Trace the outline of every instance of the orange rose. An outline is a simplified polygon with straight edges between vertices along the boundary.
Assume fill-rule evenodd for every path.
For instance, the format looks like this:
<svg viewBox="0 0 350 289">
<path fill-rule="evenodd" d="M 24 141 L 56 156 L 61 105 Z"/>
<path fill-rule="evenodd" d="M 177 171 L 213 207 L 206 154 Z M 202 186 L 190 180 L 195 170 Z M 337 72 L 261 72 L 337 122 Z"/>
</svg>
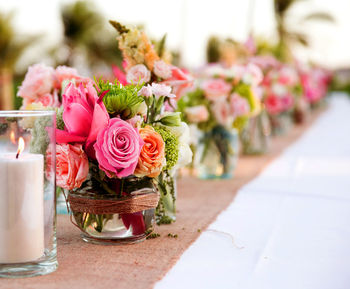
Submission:
<svg viewBox="0 0 350 289">
<path fill-rule="evenodd" d="M 147 176 L 152 178 L 157 177 L 160 173 L 162 169 L 165 164 L 165 144 L 160 134 L 155 131 L 152 127 L 148 126 L 140 129 L 139 133 L 144 142 L 141 152 L 139 157 L 138 164 L 134 173 L 137 176 Z"/>
</svg>

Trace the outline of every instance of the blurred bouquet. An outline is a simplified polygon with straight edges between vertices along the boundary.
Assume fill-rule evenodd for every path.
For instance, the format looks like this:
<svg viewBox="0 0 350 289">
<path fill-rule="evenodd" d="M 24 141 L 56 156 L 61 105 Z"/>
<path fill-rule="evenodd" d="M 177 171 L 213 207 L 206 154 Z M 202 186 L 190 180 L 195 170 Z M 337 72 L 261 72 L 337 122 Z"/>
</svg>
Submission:
<svg viewBox="0 0 350 289">
<path fill-rule="evenodd" d="M 228 68 L 218 64 L 210 64 L 198 71 L 198 81 L 197 88 L 182 97 L 178 103 L 178 108 L 183 114 L 185 120 L 190 124 L 194 124 L 202 133 L 197 145 L 195 162 L 197 166 L 199 177 L 204 178 L 230 178 L 236 164 L 238 153 L 238 131 L 244 127 L 248 119 L 259 114 L 261 110 L 261 103 L 257 87 L 262 80 L 262 72 L 258 67 L 252 64 L 244 65 L 235 65 Z"/>
<path fill-rule="evenodd" d="M 45 154 L 48 162 L 55 157 L 57 161 L 56 176 L 57 186 L 68 192 L 68 201 L 78 227 L 84 232 L 83 239 L 91 241 L 115 241 L 132 242 L 144 238 L 153 228 L 154 211 L 158 204 L 159 196 L 157 188 L 164 186 L 164 175 L 173 176 L 176 169 L 186 164 L 192 157 L 187 141 L 188 137 L 188 126 L 181 121 L 180 114 L 176 112 L 167 112 L 165 108 L 175 96 L 171 92 L 171 88 L 165 84 L 144 85 L 143 83 L 123 85 L 117 81 L 113 84 L 102 80 L 95 83 L 90 79 L 78 77 L 77 73 L 57 76 L 54 69 L 41 65 L 30 67 L 19 92 L 25 101 L 27 109 L 52 109 L 60 105 L 57 109 L 56 152 L 49 150 Z M 43 96 L 55 96 L 55 102 L 43 102 Z M 47 136 L 51 133 L 43 128 L 42 133 Z M 66 71 L 77 71 L 64 67 Z"/>
</svg>

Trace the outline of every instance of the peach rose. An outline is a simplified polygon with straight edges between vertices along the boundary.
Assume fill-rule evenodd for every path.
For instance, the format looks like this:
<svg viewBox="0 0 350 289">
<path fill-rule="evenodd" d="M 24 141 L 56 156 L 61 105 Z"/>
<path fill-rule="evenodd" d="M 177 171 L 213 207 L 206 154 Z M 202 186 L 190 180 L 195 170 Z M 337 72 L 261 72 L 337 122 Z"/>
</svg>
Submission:
<svg viewBox="0 0 350 289">
<path fill-rule="evenodd" d="M 209 118 L 209 113 L 205 105 L 199 105 L 197 106 L 189 107 L 185 109 L 185 112 L 188 120 L 192 123 L 198 123 L 207 121 Z"/>
<path fill-rule="evenodd" d="M 82 144 L 69 145 L 71 144 L 56 144 L 56 185 L 65 189 L 71 190 L 75 188 L 79 188 L 86 179 L 89 171 L 89 165 L 87 157 L 85 153 L 82 148 Z M 48 174 L 49 174 L 52 155 L 51 150 L 47 150 L 47 167 L 48 171 L 47 176 L 49 178 Z"/>
<path fill-rule="evenodd" d="M 158 176 L 162 170 L 162 169 L 165 164 L 165 144 L 160 134 L 155 131 L 152 127 L 148 126 L 140 129 L 139 133 L 144 142 L 141 152 L 139 157 L 138 164 L 134 173 L 137 176 L 147 176 L 152 178 Z"/>
</svg>

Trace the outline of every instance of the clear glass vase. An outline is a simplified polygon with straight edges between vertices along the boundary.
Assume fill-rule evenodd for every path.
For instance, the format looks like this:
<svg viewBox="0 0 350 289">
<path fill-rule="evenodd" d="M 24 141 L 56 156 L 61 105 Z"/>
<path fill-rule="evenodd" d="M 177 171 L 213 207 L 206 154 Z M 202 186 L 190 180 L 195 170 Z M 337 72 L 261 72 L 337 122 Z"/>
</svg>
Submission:
<svg viewBox="0 0 350 289">
<path fill-rule="evenodd" d="M 195 163 L 198 177 L 202 179 L 228 179 L 233 177 L 234 170 L 237 164 L 239 148 L 239 138 L 237 129 L 233 128 L 229 130 L 219 124 L 210 131 L 203 133 L 199 140 L 197 147 Z"/>
<path fill-rule="evenodd" d="M 157 184 L 158 190 L 160 194 L 160 200 L 156 210 L 156 221 L 158 225 L 165 224 L 170 224 L 176 220 L 176 203 L 177 191 L 176 174 L 171 174 L 166 171 L 161 173 L 157 179 Z"/>
<path fill-rule="evenodd" d="M 264 109 L 260 114 L 254 117 L 249 119 L 247 124 L 240 133 L 240 137 L 242 148 L 243 153 L 247 155 L 252 155 L 263 154 L 268 151 L 269 141 L 270 136 L 271 132 L 270 123 L 267 115 Z"/>
<path fill-rule="evenodd" d="M 51 111 L 0 111 L 0 239 L 0 277 L 12 278 L 37 276 L 51 273 L 57 269 L 56 235 L 55 170 L 56 166 L 55 159 L 55 129 L 56 125 L 55 112 Z"/>
<path fill-rule="evenodd" d="M 269 115 L 271 127 L 272 135 L 277 136 L 284 135 L 288 133 L 292 126 L 292 118 L 290 113 L 286 112 L 276 115 Z"/>
<path fill-rule="evenodd" d="M 159 195 L 151 179 L 139 179 L 135 177 L 122 180 L 123 183 L 121 191 L 114 194 L 103 192 L 95 192 L 88 187 L 78 190 L 68 192 L 68 200 L 71 212 L 77 226 L 82 232 L 81 236 L 84 241 L 97 244 L 111 245 L 116 244 L 129 244 L 143 241 L 153 231 L 155 220 L 155 209 L 159 200 Z"/>
</svg>

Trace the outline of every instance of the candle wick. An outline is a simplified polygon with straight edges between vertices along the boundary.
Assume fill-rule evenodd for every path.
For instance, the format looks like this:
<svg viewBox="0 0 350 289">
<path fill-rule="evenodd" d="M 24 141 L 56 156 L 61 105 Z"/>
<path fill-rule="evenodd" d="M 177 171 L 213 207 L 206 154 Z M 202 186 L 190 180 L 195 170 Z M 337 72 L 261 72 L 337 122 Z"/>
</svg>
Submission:
<svg viewBox="0 0 350 289">
<path fill-rule="evenodd" d="M 17 160 L 19 156 L 19 152 L 17 152 L 16 157 Z"/>
</svg>

